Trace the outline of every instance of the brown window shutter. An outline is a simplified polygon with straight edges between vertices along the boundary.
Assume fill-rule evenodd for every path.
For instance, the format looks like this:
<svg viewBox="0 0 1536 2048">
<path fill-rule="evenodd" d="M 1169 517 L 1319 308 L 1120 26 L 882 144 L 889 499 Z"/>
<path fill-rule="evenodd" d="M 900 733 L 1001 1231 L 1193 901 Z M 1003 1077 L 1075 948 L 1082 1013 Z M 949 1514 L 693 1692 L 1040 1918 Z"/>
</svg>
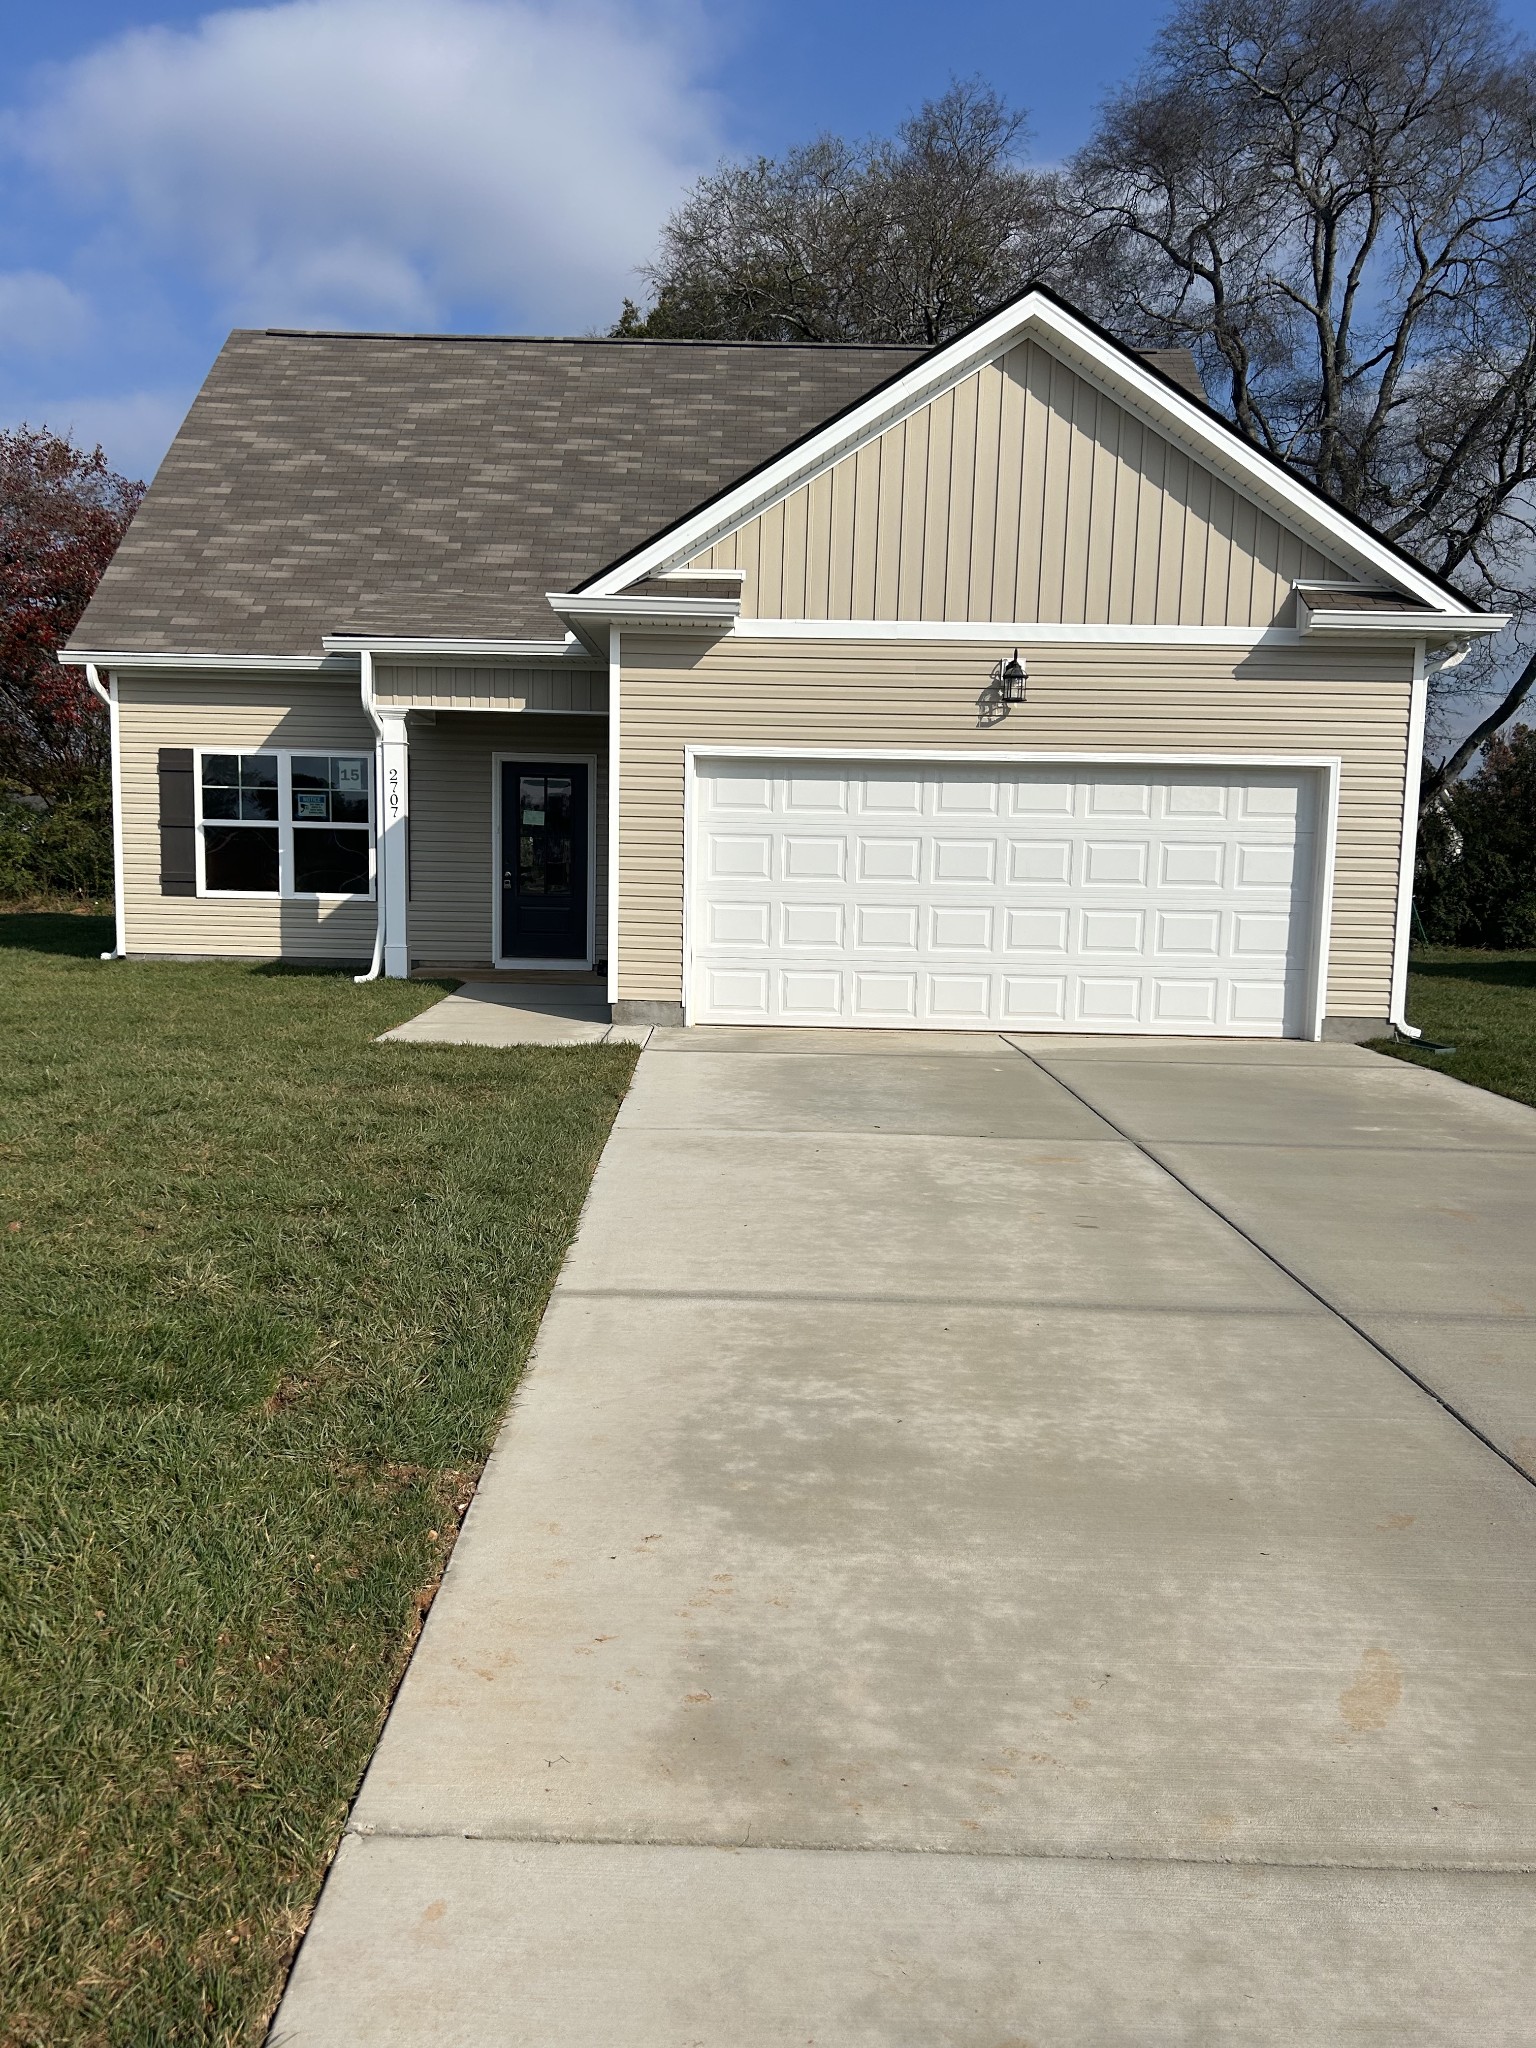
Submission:
<svg viewBox="0 0 1536 2048">
<path fill-rule="evenodd" d="M 193 749 L 165 747 L 158 750 L 159 825 L 160 841 L 160 884 L 162 895 L 196 895 L 196 822 Z"/>
</svg>

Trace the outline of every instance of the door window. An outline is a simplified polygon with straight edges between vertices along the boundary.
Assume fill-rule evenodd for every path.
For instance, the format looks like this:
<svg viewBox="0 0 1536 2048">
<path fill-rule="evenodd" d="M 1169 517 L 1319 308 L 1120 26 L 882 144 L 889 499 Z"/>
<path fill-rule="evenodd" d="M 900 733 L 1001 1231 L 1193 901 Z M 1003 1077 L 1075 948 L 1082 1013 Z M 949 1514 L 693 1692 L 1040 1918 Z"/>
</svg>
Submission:
<svg viewBox="0 0 1536 2048">
<path fill-rule="evenodd" d="M 518 893 L 525 897 L 568 896 L 572 890 L 573 849 L 572 780 L 566 775 L 522 773 L 519 777 Z"/>
</svg>

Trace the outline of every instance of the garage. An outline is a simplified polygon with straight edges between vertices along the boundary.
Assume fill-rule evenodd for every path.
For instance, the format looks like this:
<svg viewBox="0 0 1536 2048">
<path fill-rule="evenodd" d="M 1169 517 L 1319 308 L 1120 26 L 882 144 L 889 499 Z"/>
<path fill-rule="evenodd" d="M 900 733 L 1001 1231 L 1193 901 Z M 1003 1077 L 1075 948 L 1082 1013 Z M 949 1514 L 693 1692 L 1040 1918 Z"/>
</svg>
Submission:
<svg viewBox="0 0 1536 2048">
<path fill-rule="evenodd" d="M 702 756 L 691 761 L 687 931 L 689 1022 L 1273 1037 L 1317 1035 L 1331 764 L 1202 762 Z"/>
</svg>

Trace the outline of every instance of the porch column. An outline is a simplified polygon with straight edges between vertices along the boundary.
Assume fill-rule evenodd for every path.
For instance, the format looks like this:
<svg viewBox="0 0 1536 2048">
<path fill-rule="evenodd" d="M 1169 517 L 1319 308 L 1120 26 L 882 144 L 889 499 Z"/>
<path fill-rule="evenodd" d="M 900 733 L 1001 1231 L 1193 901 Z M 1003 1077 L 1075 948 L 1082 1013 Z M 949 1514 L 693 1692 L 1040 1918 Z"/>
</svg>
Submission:
<svg viewBox="0 0 1536 2048">
<path fill-rule="evenodd" d="M 390 978 L 408 978 L 410 967 L 408 933 L 408 893 L 409 879 L 407 839 L 409 818 L 408 750 L 405 711 L 379 707 L 375 712 L 380 731 L 378 746 L 378 910 L 383 932 L 383 974 Z"/>
</svg>

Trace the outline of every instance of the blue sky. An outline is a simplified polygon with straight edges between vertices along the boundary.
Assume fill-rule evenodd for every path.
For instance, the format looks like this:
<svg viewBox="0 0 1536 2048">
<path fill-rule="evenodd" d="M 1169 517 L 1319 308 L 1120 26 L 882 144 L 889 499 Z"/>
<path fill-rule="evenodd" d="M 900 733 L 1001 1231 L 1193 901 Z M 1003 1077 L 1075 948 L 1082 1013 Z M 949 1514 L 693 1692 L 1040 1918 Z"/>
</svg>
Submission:
<svg viewBox="0 0 1536 2048">
<path fill-rule="evenodd" d="M 219 9 L 173 0 L 0 0 L 7 68 L 0 86 L 0 422 L 45 424 L 103 444 L 115 467 L 150 474 L 230 325 L 281 325 L 576 333 L 609 324 L 675 199 L 722 155 L 779 150 L 820 130 L 883 132 L 953 75 L 982 75 L 1030 112 L 1038 158 L 1061 157 L 1084 137 L 1102 93 L 1138 67 L 1160 11 L 1121 0 L 975 0 L 962 5 L 860 0 L 287 0 Z M 1515 0 L 1504 10 L 1515 25 L 1536 33 L 1536 0 Z"/>
</svg>

